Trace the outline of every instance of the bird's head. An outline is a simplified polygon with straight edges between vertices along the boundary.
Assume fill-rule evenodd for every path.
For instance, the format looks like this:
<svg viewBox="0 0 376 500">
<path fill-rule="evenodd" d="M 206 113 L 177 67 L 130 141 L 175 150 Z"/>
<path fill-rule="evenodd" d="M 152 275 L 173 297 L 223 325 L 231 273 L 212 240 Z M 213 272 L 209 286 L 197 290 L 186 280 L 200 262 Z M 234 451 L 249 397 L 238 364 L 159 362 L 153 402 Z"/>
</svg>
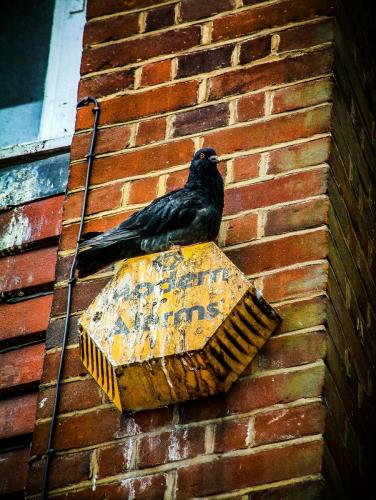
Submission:
<svg viewBox="0 0 376 500">
<path fill-rule="evenodd" d="M 223 207 L 223 181 L 220 173 L 217 168 L 219 161 L 214 149 L 207 147 L 198 150 L 193 157 L 190 165 L 189 176 L 185 187 L 192 189 L 197 189 L 204 190 L 209 198 L 222 209 Z"/>
<path fill-rule="evenodd" d="M 199 150 L 195 153 L 192 159 L 192 165 L 196 167 L 203 167 L 216 166 L 219 162 L 218 158 L 214 149 L 207 147 Z"/>
</svg>

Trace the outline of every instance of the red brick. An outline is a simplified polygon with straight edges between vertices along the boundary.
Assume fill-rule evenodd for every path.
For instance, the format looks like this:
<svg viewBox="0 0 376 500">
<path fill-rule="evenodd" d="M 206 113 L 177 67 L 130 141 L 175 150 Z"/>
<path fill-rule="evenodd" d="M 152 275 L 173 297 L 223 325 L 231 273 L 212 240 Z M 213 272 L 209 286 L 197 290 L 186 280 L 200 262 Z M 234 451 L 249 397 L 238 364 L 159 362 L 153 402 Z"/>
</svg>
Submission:
<svg viewBox="0 0 376 500">
<path fill-rule="evenodd" d="M 225 214 L 234 214 L 246 210 L 253 209 L 305 198 L 321 194 L 326 191 L 326 168 L 321 169 L 305 171 L 267 180 L 262 182 L 250 184 L 246 186 L 237 187 L 225 190 Z"/>
<path fill-rule="evenodd" d="M 263 277 L 263 293 L 267 301 L 276 302 L 307 294 L 326 290 L 328 267 L 326 263 L 324 264 L 317 264 L 306 266 L 296 269 L 286 270 L 268 275 Z"/>
<path fill-rule="evenodd" d="M 163 83 L 171 80 L 171 73 L 172 69 L 171 65 L 172 61 L 171 59 L 168 60 L 160 61 L 146 65 L 142 67 L 141 82 L 141 87 L 151 86 Z"/>
<path fill-rule="evenodd" d="M 156 198 L 157 189 L 158 185 L 159 177 L 156 176 L 154 177 L 145 178 L 137 180 L 131 182 L 129 196 L 128 200 L 128 204 L 140 204 L 150 202 Z"/>
<path fill-rule="evenodd" d="M 277 331 L 279 333 L 289 332 L 324 324 L 326 317 L 327 300 L 324 296 L 305 299 L 300 299 L 280 305 L 275 308 L 283 319 Z"/>
<path fill-rule="evenodd" d="M 91 181 L 91 185 L 102 183 L 135 175 L 141 175 L 172 167 L 181 165 L 190 161 L 194 151 L 194 142 L 190 139 L 185 139 L 174 142 L 171 142 L 142 149 L 108 157 L 99 158 L 94 162 L 93 167 Z M 83 164 L 77 164 L 72 167 L 69 183 L 71 189 L 82 186 L 84 182 L 85 169 Z"/>
<path fill-rule="evenodd" d="M 90 220 L 85 223 L 84 230 L 83 234 L 94 232 L 101 232 L 106 231 L 116 226 L 133 213 L 134 212 L 129 211 L 125 211 L 114 215 L 100 217 L 100 218 Z M 60 250 L 74 249 L 75 248 L 78 232 L 78 223 L 63 227 L 62 236 L 60 240 Z"/>
<path fill-rule="evenodd" d="M 86 409 L 91 407 L 98 406 L 102 403 L 102 393 L 98 385 L 93 378 L 89 380 L 81 380 L 63 384 L 61 387 L 61 393 L 59 407 L 59 414 L 76 410 Z M 38 419 L 52 416 L 52 410 L 56 389 L 56 387 L 48 387 L 48 388 L 40 390 L 39 394 L 38 415 Z"/>
<path fill-rule="evenodd" d="M 221 175 L 223 179 L 225 179 L 227 175 L 227 163 L 223 161 L 221 161 L 218 166 L 218 170 Z"/>
<path fill-rule="evenodd" d="M 187 180 L 188 179 L 189 171 L 188 169 L 178 170 L 173 172 L 168 175 L 166 188 L 166 192 L 183 187 Z M 226 176 L 226 171 L 224 163 L 220 163 L 219 168 L 218 168 L 223 178 Z"/>
<path fill-rule="evenodd" d="M 252 240 L 257 238 L 257 230 L 258 218 L 257 214 L 248 214 L 238 218 L 229 220 L 227 225 L 227 229 L 225 242 L 228 246 Z"/>
<path fill-rule="evenodd" d="M 300 444 L 292 446 L 271 449 L 241 456 L 221 458 L 215 461 L 192 465 L 178 469 L 177 488 L 177 499 L 182 499 L 215 494 L 262 484 L 321 472 L 323 449 L 321 440 L 315 442 Z"/>
<path fill-rule="evenodd" d="M 148 144 L 154 142 L 163 140 L 165 138 L 166 128 L 166 117 L 157 118 L 145 121 L 141 121 L 138 125 L 136 140 L 136 146 Z"/>
<path fill-rule="evenodd" d="M 266 86 L 277 85 L 323 74 L 331 70 L 333 57 L 331 49 L 322 49 L 309 54 L 297 55 L 293 55 L 282 60 L 270 61 L 247 68 L 243 68 L 228 72 L 211 78 L 210 99 L 218 99 L 230 94 L 237 94 L 259 89 Z"/>
<path fill-rule="evenodd" d="M 58 419 L 55 433 L 54 446 L 55 450 L 61 450 L 92 445 L 153 430 L 157 430 L 160 427 L 171 423 L 172 414 L 171 409 L 167 408 L 151 411 L 146 411 L 138 413 L 133 416 L 128 416 L 122 415 L 115 407 L 109 408 L 99 409 Z M 32 454 L 44 453 L 47 440 L 50 422 L 38 423 L 35 429 L 32 447 Z"/>
<path fill-rule="evenodd" d="M 266 0 L 243 0 L 243 4 L 244 6 L 258 4 L 256 3 L 261 3 L 265 1 Z"/>
<path fill-rule="evenodd" d="M 127 37 L 138 33 L 139 29 L 139 25 L 138 20 L 139 16 L 138 12 L 126 15 L 122 15 L 114 17 L 97 20 L 87 23 L 84 30 L 83 41 L 84 47 L 89 46 L 94 44 L 117 40 L 118 39 Z"/>
<path fill-rule="evenodd" d="M 112 68 L 159 56 L 186 50 L 199 44 L 201 36 L 201 31 L 199 26 L 191 26 L 186 28 L 174 29 L 161 33 L 144 36 L 141 44 L 139 39 L 127 40 L 112 44 L 84 50 L 81 65 L 81 74 Z"/>
<path fill-rule="evenodd" d="M 324 497 L 324 491 L 326 484 L 323 479 L 312 479 L 310 478 L 306 481 L 301 481 L 281 486 L 266 487 L 258 491 L 252 492 L 252 500 L 291 500 L 295 499 L 308 500 L 320 499 Z"/>
<path fill-rule="evenodd" d="M 0 274 L 2 277 L 2 281 L 0 284 L 0 293 L 7 293 L 22 289 L 29 289 L 37 286 L 48 285 L 54 282 L 55 274 L 56 256 L 56 247 L 35 250 L 15 256 L 5 257 L 0 260 Z"/>
<path fill-rule="evenodd" d="M 288 335 L 274 336 L 270 338 L 258 355 L 255 361 L 254 369 L 259 370 L 265 370 L 287 368 L 307 364 L 324 358 L 326 351 L 326 334 L 323 330 Z M 247 369 L 245 373 L 251 373 L 252 364 Z"/>
<path fill-rule="evenodd" d="M 236 420 L 224 421 L 214 425 L 214 453 L 222 453 L 234 450 L 246 448 L 249 431 L 249 418 Z"/>
<path fill-rule="evenodd" d="M 165 432 L 158 435 L 142 437 L 139 442 L 139 452 L 138 467 L 140 468 L 152 466 L 164 463 L 187 459 L 205 453 L 205 431 L 204 427 L 196 427 L 188 428 L 178 429 L 169 432 Z"/>
<path fill-rule="evenodd" d="M 30 336 L 33 337 L 47 329 L 52 302 L 52 294 L 28 300 L 13 304 L 0 304 L 0 322 L 1 326 L 0 339 L 1 343 L 12 343 Z"/>
<path fill-rule="evenodd" d="M 261 155 L 259 154 L 254 154 L 235 158 L 233 161 L 233 181 L 236 182 L 255 178 L 259 176 L 259 174 Z"/>
<path fill-rule="evenodd" d="M 94 17 L 98 17 L 107 14 L 111 14 L 123 11 L 126 11 L 138 8 L 141 8 L 155 5 L 155 0 L 105 0 L 107 1 L 99 0 L 91 0 L 88 2 L 87 13 L 87 18 L 89 19 Z"/>
<path fill-rule="evenodd" d="M 8 439 L 12 437 L 33 433 L 36 410 L 37 398 L 37 393 L 33 393 L 7 399 L 0 400 L 0 439 Z"/>
<path fill-rule="evenodd" d="M 246 274 L 254 274 L 269 270 L 302 262 L 322 259 L 326 257 L 328 252 L 328 235 L 326 229 L 319 229 L 309 233 L 287 236 L 273 240 L 257 242 L 242 248 L 231 250 L 227 252 L 228 257 Z"/>
<path fill-rule="evenodd" d="M 124 184 L 122 181 L 117 183 L 89 191 L 87 202 L 86 215 L 90 215 L 98 212 L 115 209 L 120 207 L 122 198 L 122 191 Z M 76 218 L 81 216 L 83 197 L 83 192 L 79 192 L 68 195 L 64 205 L 64 220 Z"/>
<path fill-rule="evenodd" d="M 280 52 L 299 49 L 304 49 L 315 45 L 319 45 L 326 42 L 332 41 L 334 37 L 334 24 L 332 19 L 327 19 L 310 24 L 292 28 L 279 32 L 280 40 L 278 50 Z"/>
<path fill-rule="evenodd" d="M 64 455 L 55 455 L 51 463 L 49 474 L 49 488 L 59 488 L 90 479 L 90 461 L 92 450 L 88 451 L 82 451 Z M 41 491 L 45 461 L 43 458 L 42 460 L 33 460 L 30 465 L 27 484 L 27 494 L 38 494 Z"/>
<path fill-rule="evenodd" d="M 228 124 L 230 115 L 229 108 L 227 103 L 221 103 L 216 105 L 207 106 L 181 113 L 177 114 L 174 121 L 174 137 L 182 136 L 187 134 L 191 134 L 210 129 L 224 126 Z"/>
<path fill-rule="evenodd" d="M 134 441 L 132 438 L 122 442 L 118 442 L 114 444 L 97 450 L 98 473 L 98 477 L 101 478 L 108 476 L 113 476 L 126 471 L 130 469 L 131 465 L 134 446 Z"/>
<path fill-rule="evenodd" d="M 273 113 L 278 113 L 320 104 L 331 100 L 332 96 L 332 85 L 329 79 L 323 79 L 312 81 L 286 87 L 275 91 L 273 99 Z"/>
<path fill-rule="evenodd" d="M 246 96 L 239 99 L 237 105 L 237 114 L 239 122 L 247 121 L 252 119 L 261 117 L 264 115 L 265 99 L 265 93 L 258 93 L 252 95 Z"/>
<path fill-rule="evenodd" d="M 66 349 L 64 354 L 65 358 L 62 379 L 87 375 L 87 372 L 81 361 L 78 347 Z M 56 352 L 47 352 L 45 358 L 42 377 L 42 383 L 48 383 L 56 380 L 60 361 L 61 350 Z"/>
<path fill-rule="evenodd" d="M 112 127 L 98 130 L 98 132 L 95 150 L 96 154 L 100 154 L 117 151 L 128 147 L 131 131 L 131 127 L 127 125 L 119 125 L 121 126 Z M 71 160 L 84 159 L 88 152 L 91 138 L 91 132 L 77 135 L 74 135 L 71 148 Z"/>
<path fill-rule="evenodd" d="M 330 106 L 324 106 L 303 112 L 280 116 L 276 115 L 264 121 L 252 123 L 241 127 L 227 129 L 207 134 L 204 139 L 205 145 L 213 147 L 220 154 L 230 153 L 236 151 L 241 151 L 259 147 L 264 147 L 281 142 L 285 142 L 302 137 L 308 137 L 314 134 L 321 133 L 328 131 L 330 127 Z"/>
<path fill-rule="evenodd" d="M 46 336 L 46 349 L 51 349 L 55 347 L 60 347 L 62 343 L 63 334 L 65 321 L 65 318 L 61 318 L 59 319 L 51 320 L 49 324 Z M 70 324 L 67 341 L 67 345 L 77 344 L 79 340 L 78 322 L 79 316 L 71 316 L 70 320 Z"/>
<path fill-rule="evenodd" d="M 71 310 L 72 312 L 76 312 L 85 309 L 108 282 L 110 278 L 104 278 L 95 280 L 82 282 L 76 285 L 73 295 Z M 52 309 L 52 315 L 54 316 L 64 314 L 66 310 L 67 292 L 67 288 L 57 288 L 55 291 Z"/>
<path fill-rule="evenodd" d="M 300 202 L 289 205 L 285 207 L 281 207 L 269 210 L 266 215 L 264 230 L 266 236 L 278 234 L 303 229 L 313 228 L 327 223 L 328 203 L 328 199 L 319 198 L 314 200 Z"/>
<path fill-rule="evenodd" d="M 145 32 L 148 32 L 174 25 L 175 19 L 175 4 L 170 4 L 172 5 L 167 5 L 147 11 L 147 15 L 145 25 Z"/>
<path fill-rule="evenodd" d="M 329 156 L 330 142 L 329 138 L 323 138 L 314 140 L 301 144 L 286 147 L 269 152 L 269 156 L 268 173 L 273 174 L 285 172 L 294 169 L 316 165 L 324 162 L 328 160 Z"/>
<path fill-rule="evenodd" d="M 324 381 L 324 366 L 315 366 L 293 371 L 238 380 L 227 394 L 182 404 L 180 408 L 181 423 L 185 423 L 222 417 L 228 415 L 248 412 L 257 409 L 277 404 L 290 402 L 302 398 L 315 397 L 321 395 Z"/>
<path fill-rule="evenodd" d="M 167 182 L 166 189 L 167 192 L 172 191 L 172 190 L 182 188 L 186 182 L 188 178 L 189 170 L 187 169 L 182 169 L 184 170 L 180 170 L 170 173 L 168 176 Z"/>
<path fill-rule="evenodd" d="M 180 17 L 180 21 L 190 21 L 208 17 L 215 14 L 228 10 L 232 10 L 234 6 L 234 2 L 231 0 L 207 0 L 203 3 L 202 1 L 198 0 L 182 0 L 181 4 Z"/>
<path fill-rule="evenodd" d="M 0 495 L 4 495 L 4 499 L 8 495 L 18 492 L 22 492 L 21 496 L 26 483 L 28 468 L 28 463 L 30 452 L 29 448 L 13 450 L 12 451 L 1 453 L 0 458 Z"/>
<path fill-rule="evenodd" d="M 49 240 L 53 241 L 56 240 L 61 230 L 62 205 L 64 196 L 57 196 L 48 199 L 28 204 L 0 214 L 0 253 L 16 247 L 26 247 L 31 244 L 38 242 Z"/>
<path fill-rule="evenodd" d="M 248 40 L 240 44 L 240 58 L 239 60 L 240 64 L 246 64 L 251 62 L 255 60 L 263 58 L 269 55 L 271 50 L 271 35 L 266 35 L 254 39 Z"/>
<path fill-rule="evenodd" d="M 22 386 L 28 387 L 37 384 L 41 378 L 45 349 L 44 343 L 29 346 L 6 352 L 0 355 L 0 389 L 2 390 L 14 388 Z"/>
<path fill-rule="evenodd" d="M 133 88 L 134 82 L 134 69 L 114 71 L 110 73 L 97 75 L 85 79 L 81 79 L 79 85 L 78 98 L 81 99 L 87 96 L 93 95 L 97 97 L 102 97 L 111 94 L 123 91 L 129 88 Z"/>
<path fill-rule="evenodd" d="M 176 110 L 196 103 L 198 84 L 196 81 L 190 81 L 177 83 L 173 85 L 147 90 L 130 95 L 119 96 L 102 102 L 101 109 L 101 113 L 99 121 L 101 125 L 108 124 L 112 124 L 149 116 L 159 113 Z M 92 123 L 92 114 L 88 108 L 80 108 L 77 117 L 76 127 L 79 129 L 91 127 Z"/>
<path fill-rule="evenodd" d="M 90 497 L 90 500 L 103 500 L 104 498 L 119 499 L 124 499 L 137 498 L 137 500 L 158 500 L 165 498 L 166 484 L 166 477 L 163 473 L 135 478 L 124 479 L 119 482 L 97 485 L 94 492 L 92 487 L 77 491 L 69 491 L 69 498 L 73 500 L 86 500 Z M 55 500 L 66 500 L 66 493 L 54 496 Z"/>
<path fill-rule="evenodd" d="M 222 68 L 231 66 L 231 58 L 234 47 L 234 43 L 217 48 L 209 50 L 208 49 L 186 54 L 179 57 L 178 60 L 178 67 L 177 76 L 178 78 L 190 76 L 202 73 L 207 73 Z"/>
<path fill-rule="evenodd" d="M 272 411 L 256 415 L 255 419 L 254 430 L 255 434 L 254 441 L 255 445 L 259 445 L 292 439 L 309 435 L 320 434 L 324 433 L 325 415 L 325 407 L 321 402 L 302 406 Z"/>
<path fill-rule="evenodd" d="M 285 0 L 277 4 L 270 4 L 266 3 L 255 8 L 243 11 L 213 20 L 213 32 L 212 37 L 214 41 L 236 37 L 244 35 L 248 35 L 256 31 L 277 26 L 282 26 L 291 22 L 307 20 L 318 15 L 328 15 L 333 14 L 334 10 L 332 3 L 324 0 L 312 0 L 309 4 L 304 0 L 297 0 L 292 4 L 289 0 Z"/>
</svg>

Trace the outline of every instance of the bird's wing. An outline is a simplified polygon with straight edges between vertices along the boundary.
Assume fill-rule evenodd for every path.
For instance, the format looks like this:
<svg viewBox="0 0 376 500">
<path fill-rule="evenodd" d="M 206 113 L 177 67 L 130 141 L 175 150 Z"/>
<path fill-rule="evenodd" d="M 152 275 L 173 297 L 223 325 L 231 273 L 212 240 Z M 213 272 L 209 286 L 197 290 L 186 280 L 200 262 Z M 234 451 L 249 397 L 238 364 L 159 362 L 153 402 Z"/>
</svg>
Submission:
<svg viewBox="0 0 376 500">
<path fill-rule="evenodd" d="M 120 241 L 160 234 L 180 228 L 188 226 L 194 218 L 198 209 L 203 207 L 203 201 L 198 194 L 191 190 L 185 188 L 176 190 L 156 199 L 149 205 L 140 211 L 137 212 L 113 229 L 107 232 L 81 243 L 80 248 L 94 247 L 106 247 Z"/>
<path fill-rule="evenodd" d="M 119 228 L 124 230 L 137 231 L 140 237 L 156 234 L 160 234 L 182 227 L 189 225 L 197 213 L 197 209 L 203 207 L 203 201 L 197 193 L 191 190 L 185 188 L 173 191 L 155 200 L 148 206 L 120 224 Z"/>
<path fill-rule="evenodd" d="M 139 237 L 138 231 L 127 230 L 121 229 L 119 225 L 113 229 L 94 237 L 87 240 L 81 242 L 79 246 L 80 250 L 95 246 L 99 248 L 108 246 L 113 244 L 119 241 L 127 240 Z"/>
</svg>

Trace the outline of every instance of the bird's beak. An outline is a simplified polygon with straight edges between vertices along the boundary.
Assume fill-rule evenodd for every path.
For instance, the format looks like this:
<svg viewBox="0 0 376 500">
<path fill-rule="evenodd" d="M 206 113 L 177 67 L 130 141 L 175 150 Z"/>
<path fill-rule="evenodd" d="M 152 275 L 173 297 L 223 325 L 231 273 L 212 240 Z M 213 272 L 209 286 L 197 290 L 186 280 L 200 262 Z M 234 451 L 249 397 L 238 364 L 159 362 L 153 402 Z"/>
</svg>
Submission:
<svg viewBox="0 0 376 500">
<path fill-rule="evenodd" d="M 219 162 L 219 160 L 217 156 L 213 155 L 209 157 L 209 160 L 214 163 L 218 164 Z"/>
</svg>

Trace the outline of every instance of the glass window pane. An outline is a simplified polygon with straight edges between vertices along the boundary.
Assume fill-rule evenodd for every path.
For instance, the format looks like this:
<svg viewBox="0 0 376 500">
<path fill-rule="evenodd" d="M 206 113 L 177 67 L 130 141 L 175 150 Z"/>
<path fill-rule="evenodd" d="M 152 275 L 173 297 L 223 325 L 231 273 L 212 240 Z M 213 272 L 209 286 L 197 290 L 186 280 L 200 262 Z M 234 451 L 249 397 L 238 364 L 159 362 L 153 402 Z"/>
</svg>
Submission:
<svg viewBox="0 0 376 500">
<path fill-rule="evenodd" d="M 0 19 L 0 147 L 30 141 L 38 137 L 43 100 L 54 7 L 54 0 L 1 0 L 2 12 Z"/>
</svg>

